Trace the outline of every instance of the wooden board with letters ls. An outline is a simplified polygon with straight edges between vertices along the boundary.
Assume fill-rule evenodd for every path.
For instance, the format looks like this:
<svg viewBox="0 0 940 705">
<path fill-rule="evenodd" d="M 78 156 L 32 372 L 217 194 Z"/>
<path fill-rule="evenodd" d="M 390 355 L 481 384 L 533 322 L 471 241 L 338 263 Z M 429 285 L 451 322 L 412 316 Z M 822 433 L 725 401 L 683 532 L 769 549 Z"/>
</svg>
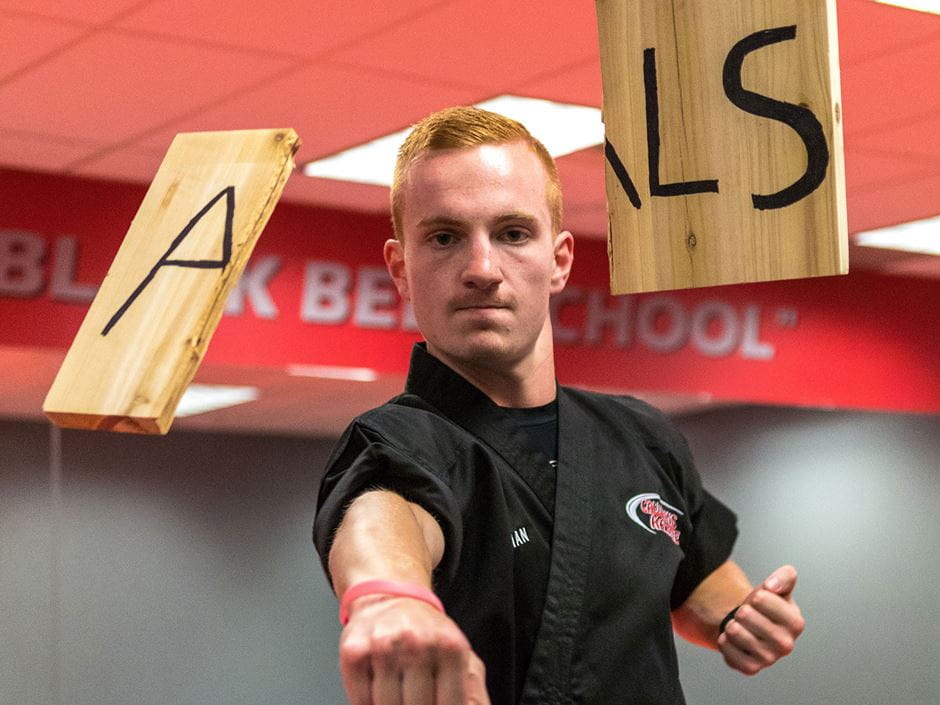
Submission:
<svg viewBox="0 0 940 705">
<path fill-rule="evenodd" d="M 45 399 L 43 410 L 54 423 L 64 427 L 146 433 L 167 433 L 178 403 L 195 372 L 221 317 L 228 292 L 236 283 L 290 175 L 299 139 L 291 128 L 178 134 L 172 143 L 77 334 Z"/>
<path fill-rule="evenodd" d="M 611 292 L 617 294 L 829 275 L 847 273 L 848 249 L 835 0 L 596 0 L 602 67 Z"/>
</svg>

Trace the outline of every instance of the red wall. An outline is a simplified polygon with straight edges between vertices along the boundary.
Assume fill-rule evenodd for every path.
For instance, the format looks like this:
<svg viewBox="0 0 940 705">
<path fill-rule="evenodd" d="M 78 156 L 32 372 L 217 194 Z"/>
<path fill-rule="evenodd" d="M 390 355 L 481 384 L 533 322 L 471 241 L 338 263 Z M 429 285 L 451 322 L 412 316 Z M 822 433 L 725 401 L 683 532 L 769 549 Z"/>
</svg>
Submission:
<svg viewBox="0 0 940 705">
<path fill-rule="evenodd" d="M 575 266 L 567 291 L 554 301 L 559 379 L 563 382 L 615 389 L 707 394 L 719 400 L 925 412 L 940 412 L 940 349 L 935 285 L 928 281 L 865 274 L 613 298 L 606 293 L 608 267 L 604 242 L 577 240 Z M 401 373 L 405 370 L 411 341 L 418 339 L 382 267 L 381 246 L 389 232 L 386 218 L 282 203 L 277 207 L 252 256 L 236 297 L 242 303 L 222 320 L 206 356 L 215 363 L 266 366 L 317 364 L 356 366 Z M 66 348 L 76 332 L 97 284 L 102 280 L 144 194 L 144 187 L 0 170 L 0 345 Z"/>
</svg>

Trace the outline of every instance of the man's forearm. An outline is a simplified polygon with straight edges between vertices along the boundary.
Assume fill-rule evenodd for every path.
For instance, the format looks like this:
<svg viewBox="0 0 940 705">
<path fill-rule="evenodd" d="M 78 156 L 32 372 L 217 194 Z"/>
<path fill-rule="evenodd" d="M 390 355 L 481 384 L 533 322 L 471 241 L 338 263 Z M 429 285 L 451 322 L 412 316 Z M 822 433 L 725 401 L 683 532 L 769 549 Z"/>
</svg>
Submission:
<svg viewBox="0 0 940 705">
<path fill-rule="evenodd" d="M 672 619 L 675 631 L 688 641 L 713 649 L 717 648 L 717 642 L 719 635 L 719 624 L 729 611 L 740 605 L 752 590 L 751 584 L 745 574 L 734 562 L 729 559 L 700 583 L 681 607 L 673 612 Z"/>
<path fill-rule="evenodd" d="M 390 491 L 377 490 L 360 495 L 349 507 L 337 531 L 329 556 L 329 566 L 335 592 L 339 597 L 352 585 L 367 580 L 379 579 L 409 582 L 430 588 L 432 571 L 443 555 L 443 536 L 435 520 L 424 510 Z"/>
<path fill-rule="evenodd" d="M 423 599 L 367 593 L 352 600 L 348 620 L 341 635 L 339 652 L 340 670 L 349 700 L 354 705 L 378 703 L 439 703 L 443 705 L 490 705 L 485 684 L 485 667 L 458 626 L 446 615 Z M 377 490 L 361 495 L 350 505 L 337 531 L 328 560 L 335 591 L 340 598 L 352 585 L 371 580 L 393 580 L 430 588 L 433 570 L 444 555 L 444 537 L 439 525 L 426 510 L 389 491 Z"/>
</svg>

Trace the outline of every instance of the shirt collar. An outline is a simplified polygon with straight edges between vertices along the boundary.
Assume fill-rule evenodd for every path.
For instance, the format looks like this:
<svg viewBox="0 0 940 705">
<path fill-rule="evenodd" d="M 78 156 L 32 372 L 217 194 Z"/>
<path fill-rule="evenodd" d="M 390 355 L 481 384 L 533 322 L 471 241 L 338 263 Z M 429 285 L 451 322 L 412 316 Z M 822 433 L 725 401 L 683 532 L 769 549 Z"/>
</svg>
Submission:
<svg viewBox="0 0 940 705">
<path fill-rule="evenodd" d="M 419 342 L 413 346 L 409 370 L 404 392 L 419 396 L 449 416 L 471 407 L 493 407 L 497 406 L 490 398 L 462 376 L 430 353 L 425 342 Z"/>
<path fill-rule="evenodd" d="M 470 382 L 427 351 L 426 343 L 416 343 L 413 349 L 405 392 L 419 397 L 434 407 L 438 412 L 477 437 L 502 456 L 543 500 L 550 515 L 553 511 L 554 479 L 546 473 L 545 467 L 549 459 L 533 448 L 527 434 L 510 415 Z M 559 396 L 563 389 L 558 387 Z"/>
</svg>

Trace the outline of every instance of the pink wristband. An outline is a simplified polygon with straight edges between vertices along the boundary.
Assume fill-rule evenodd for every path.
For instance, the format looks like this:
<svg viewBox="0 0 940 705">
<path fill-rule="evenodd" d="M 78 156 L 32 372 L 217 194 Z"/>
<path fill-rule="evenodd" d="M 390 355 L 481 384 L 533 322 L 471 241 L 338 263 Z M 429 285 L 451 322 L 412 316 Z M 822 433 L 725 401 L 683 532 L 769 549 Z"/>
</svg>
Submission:
<svg viewBox="0 0 940 705">
<path fill-rule="evenodd" d="M 341 599 L 339 618 L 341 625 L 345 626 L 349 620 L 348 607 L 356 599 L 363 596 L 373 594 L 381 594 L 413 598 L 428 603 L 443 613 L 444 609 L 442 602 L 432 591 L 415 584 L 404 582 L 385 580 L 367 580 L 352 586 L 345 591 Z"/>
</svg>

